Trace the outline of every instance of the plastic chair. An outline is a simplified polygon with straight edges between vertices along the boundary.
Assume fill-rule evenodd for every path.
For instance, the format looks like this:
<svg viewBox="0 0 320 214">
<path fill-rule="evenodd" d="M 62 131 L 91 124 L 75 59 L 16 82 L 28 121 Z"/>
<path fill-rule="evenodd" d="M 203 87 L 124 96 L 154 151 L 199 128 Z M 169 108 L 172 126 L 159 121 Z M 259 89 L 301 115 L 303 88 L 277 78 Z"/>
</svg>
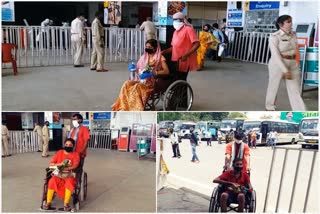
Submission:
<svg viewBox="0 0 320 214">
<path fill-rule="evenodd" d="M 12 63 L 12 67 L 13 69 L 14 75 L 16 75 L 18 74 L 17 67 L 16 59 L 17 53 L 17 45 L 10 43 L 2 43 L 2 63 Z M 12 49 L 15 52 L 13 53 L 12 54 Z"/>
</svg>

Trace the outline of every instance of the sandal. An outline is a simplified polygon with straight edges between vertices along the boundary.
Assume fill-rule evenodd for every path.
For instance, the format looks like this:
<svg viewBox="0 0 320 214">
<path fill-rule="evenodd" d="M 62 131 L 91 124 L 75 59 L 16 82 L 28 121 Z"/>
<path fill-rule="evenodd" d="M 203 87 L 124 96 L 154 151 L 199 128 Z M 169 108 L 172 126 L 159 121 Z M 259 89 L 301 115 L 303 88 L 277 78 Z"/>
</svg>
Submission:
<svg viewBox="0 0 320 214">
<path fill-rule="evenodd" d="M 42 206 L 41 209 L 47 211 L 56 210 L 56 208 L 55 207 L 51 207 L 51 204 L 46 204 Z"/>
<path fill-rule="evenodd" d="M 68 205 L 66 206 L 64 206 L 64 211 L 70 212 L 72 210 L 70 206 Z"/>
</svg>

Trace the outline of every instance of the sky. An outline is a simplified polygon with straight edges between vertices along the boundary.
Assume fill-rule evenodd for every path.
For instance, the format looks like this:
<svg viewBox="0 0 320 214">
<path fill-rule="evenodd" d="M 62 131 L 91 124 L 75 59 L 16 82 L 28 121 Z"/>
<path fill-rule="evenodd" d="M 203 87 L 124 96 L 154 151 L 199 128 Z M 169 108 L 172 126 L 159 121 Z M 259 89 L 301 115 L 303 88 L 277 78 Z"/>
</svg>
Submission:
<svg viewBox="0 0 320 214">
<path fill-rule="evenodd" d="M 246 112 L 246 114 L 249 120 L 250 119 L 258 119 L 262 116 L 265 115 L 272 116 L 272 119 L 279 119 L 280 117 L 281 112 L 277 111 L 253 111 L 249 112 Z"/>
</svg>

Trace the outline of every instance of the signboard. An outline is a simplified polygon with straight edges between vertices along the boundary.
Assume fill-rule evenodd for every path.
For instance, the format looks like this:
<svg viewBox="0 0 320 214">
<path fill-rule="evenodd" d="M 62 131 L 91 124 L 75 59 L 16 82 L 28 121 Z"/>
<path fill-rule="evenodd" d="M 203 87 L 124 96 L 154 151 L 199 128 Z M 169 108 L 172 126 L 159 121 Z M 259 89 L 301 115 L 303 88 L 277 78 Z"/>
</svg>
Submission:
<svg viewBox="0 0 320 214">
<path fill-rule="evenodd" d="M 286 120 L 290 122 L 293 122 L 300 123 L 301 119 L 307 117 L 317 117 L 319 116 L 319 112 L 315 112 L 317 111 L 313 112 L 281 112 L 280 117 L 281 120 Z"/>
<path fill-rule="evenodd" d="M 2 21 L 5 22 L 14 22 L 15 20 L 14 5 L 14 1 L 1 1 L 2 11 Z"/>
<path fill-rule="evenodd" d="M 158 7 L 159 21 L 159 25 L 167 25 L 167 8 L 168 2 L 166 1 L 159 1 L 158 3 Z"/>
<path fill-rule="evenodd" d="M 250 2 L 249 9 L 250 10 L 278 10 L 280 6 L 280 2 L 278 1 L 259 1 L 255 2 Z"/>
<path fill-rule="evenodd" d="M 227 18 L 227 27 L 243 27 L 243 13 L 242 9 L 228 9 Z"/>
<path fill-rule="evenodd" d="M 99 112 L 97 113 L 93 113 L 93 119 L 96 120 L 110 120 L 111 118 L 111 112 Z"/>
<path fill-rule="evenodd" d="M 82 125 L 88 128 L 89 130 L 90 128 L 90 120 L 86 119 L 84 121 L 83 119 Z"/>
<path fill-rule="evenodd" d="M 32 129 L 34 128 L 33 119 L 33 114 L 28 112 L 29 113 L 21 113 L 22 127 L 22 129 Z"/>
<path fill-rule="evenodd" d="M 173 20 L 172 17 L 175 13 L 180 12 L 181 12 L 186 15 L 187 11 L 186 6 L 186 1 L 170 1 L 172 2 L 168 2 L 167 7 L 167 25 L 171 25 L 173 24 Z"/>
<path fill-rule="evenodd" d="M 122 5 L 121 1 L 110 1 L 108 7 L 108 24 L 117 24 L 121 21 Z"/>
</svg>

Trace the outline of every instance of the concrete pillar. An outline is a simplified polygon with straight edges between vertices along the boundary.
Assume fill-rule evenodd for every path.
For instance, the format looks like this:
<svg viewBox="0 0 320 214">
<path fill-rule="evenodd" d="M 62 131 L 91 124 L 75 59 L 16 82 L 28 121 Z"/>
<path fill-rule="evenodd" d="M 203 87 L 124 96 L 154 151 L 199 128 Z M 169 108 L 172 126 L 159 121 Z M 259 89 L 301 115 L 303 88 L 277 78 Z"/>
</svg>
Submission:
<svg viewBox="0 0 320 214">
<path fill-rule="evenodd" d="M 95 17 L 95 13 L 99 10 L 99 3 L 97 2 L 89 2 L 88 5 L 88 20 L 91 24 L 92 22 L 93 21 Z"/>
</svg>

